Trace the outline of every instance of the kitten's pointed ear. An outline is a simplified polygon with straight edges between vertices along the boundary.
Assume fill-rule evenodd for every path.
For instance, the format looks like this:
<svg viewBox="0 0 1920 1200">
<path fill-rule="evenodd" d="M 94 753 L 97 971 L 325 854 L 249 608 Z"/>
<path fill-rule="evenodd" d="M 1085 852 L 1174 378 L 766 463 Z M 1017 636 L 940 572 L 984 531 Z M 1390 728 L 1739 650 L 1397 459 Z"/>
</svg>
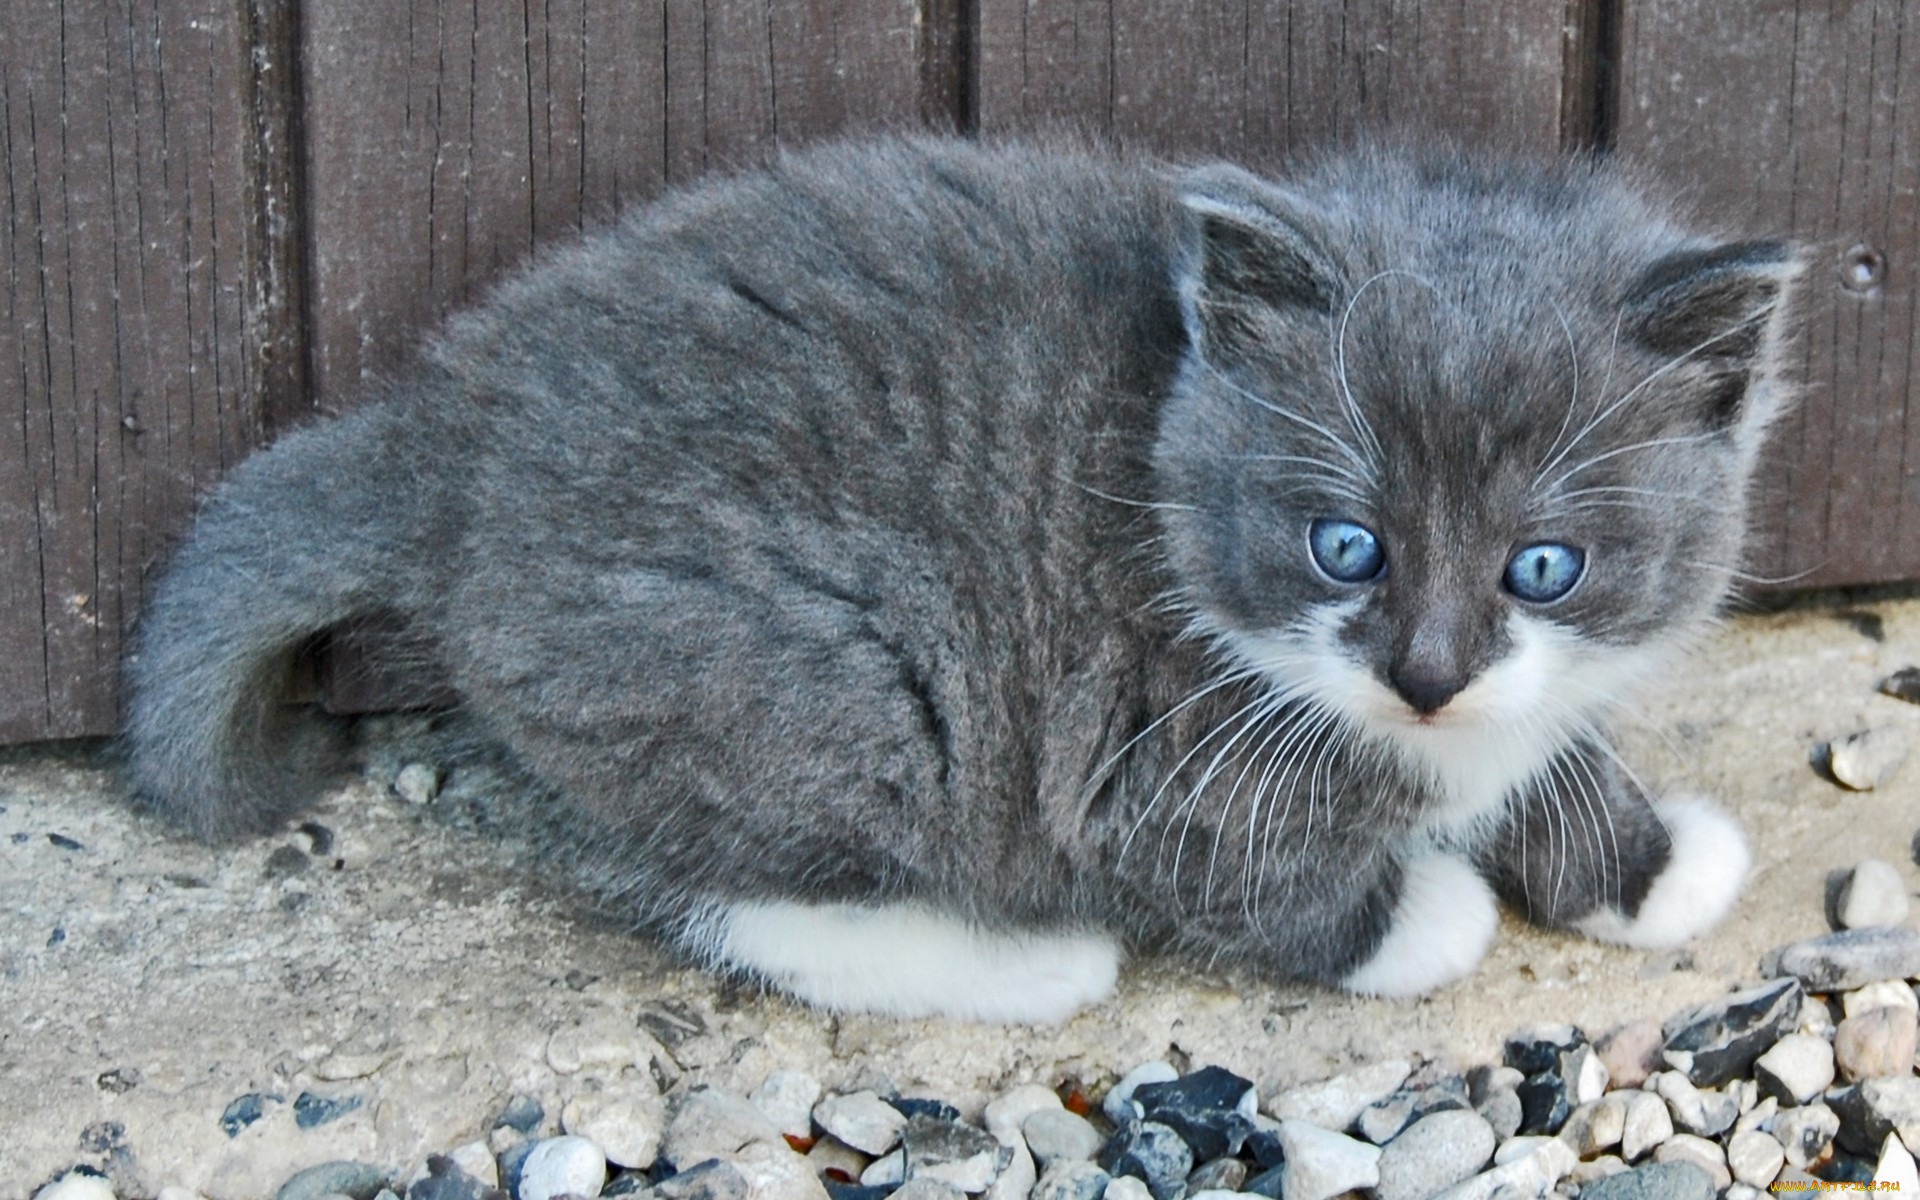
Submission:
<svg viewBox="0 0 1920 1200">
<path fill-rule="evenodd" d="M 1243 348 L 1258 338 L 1263 323 L 1301 313 L 1330 314 L 1341 291 L 1337 272 L 1323 249 L 1328 221 L 1316 207 L 1304 199 L 1236 167 L 1223 164 L 1189 170 L 1178 182 L 1178 196 L 1189 217 L 1189 251 L 1179 273 L 1180 297 L 1189 335 L 1197 344 L 1213 352 Z"/>
<path fill-rule="evenodd" d="M 1751 387 L 1768 368 L 1781 323 L 1779 317 L 1790 288 L 1803 267 L 1799 256 L 1789 244 L 1775 241 L 1752 241 L 1672 252 L 1651 265 L 1629 289 L 1624 304 L 1623 332 L 1648 348 L 1709 376 L 1703 416 L 1709 428 L 1727 428 L 1749 413 L 1748 397 Z"/>
</svg>

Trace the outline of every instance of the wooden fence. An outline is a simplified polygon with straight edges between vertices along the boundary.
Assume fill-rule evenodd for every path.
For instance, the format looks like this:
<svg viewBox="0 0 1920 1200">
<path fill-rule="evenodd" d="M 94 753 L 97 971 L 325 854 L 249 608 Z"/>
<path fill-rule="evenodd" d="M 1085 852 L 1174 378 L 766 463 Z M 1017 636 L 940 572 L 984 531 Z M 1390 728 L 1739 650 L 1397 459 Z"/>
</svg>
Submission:
<svg viewBox="0 0 1920 1200">
<path fill-rule="evenodd" d="M 244 454 L 293 423 L 347 406 L 369 377 L 398 366 L 415 336 L 543 243 L 600 224 L 616 209 L 718 167 L 750 163 L 773 147 L 866 130 L 931 127 L 989 134 L 1067 126 L 1132 147 L 1275 166 L 1300 147 L 1368 131 L 1421 131 L 1524 148 L 1605 146 L 1647 161 L 1674 181 L 1704 217 L 1733 230 L 1792 232 L 1817 246 L 1798 363 L 1808 400 L 1785 424 L 1768 468 L 1757 572 L 1807 585 L 1920 577 L 1920 409 L 1914 408 L 1915 264 L 1920 245 L 1920 0 L 1565 0 L 654 0 L 9 0 L 0 6 L 0 266 L 7 273 L 0 349 L 7 417 L 0 439 L 0 742 L 101 734 L 116 724 L 118 658 L 147 581 L 203 489 Z"/>
</svg>

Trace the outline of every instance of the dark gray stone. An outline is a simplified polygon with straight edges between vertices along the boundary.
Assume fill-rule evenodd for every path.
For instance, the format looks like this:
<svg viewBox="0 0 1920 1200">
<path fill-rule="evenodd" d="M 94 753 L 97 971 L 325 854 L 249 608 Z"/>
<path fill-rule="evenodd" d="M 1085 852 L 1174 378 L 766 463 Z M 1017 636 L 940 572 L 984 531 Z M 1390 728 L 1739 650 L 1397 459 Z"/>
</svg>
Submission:
<svg viewBox="0 0 1920 1200">
<path fill-rule="evenodd" d="M 970 1193 L 982 1190 L 1008 1161 L 1012 1152 L 983 1130 L 962 1121 L 923 1114 L 910 1117 L 901 1135 L 907 1181 L 927 1179 L 953 1184 Z M 970 1185 L 975 1178 L 981 1180 L 979 1189 Z"/>
<path fill-rule="evenodd" d="M 366 1164 L 348 1161 L 334 1161 L 310 1167 L 297 1173 L 284 1182 L 275 1195 L 275 1200 L 316 1200 L 320 1197 L 337 1194 L 349 1196 L 357 1200 L 370 1200 L 388 1184 L 387 1176 L 381 1168 Z"/>
<path fill-rule="evenodd" d="M 1285 1184 L 1285 1166 L 1276 1166 L 1247 1180 L 1242 1189 L 1244 1193 L 1268 1197 L 1271 1200 L 1281 1200 Z"/>
<path fill-rule="evenodd" d="M 1588 1040 L 1582 1031 L 1571 1025 L 1533 1027 L 1508 1036 L 1503 1046 L 1503 1060 L 1507 1066 L 1517 1069 L 1528 1076 L 1559 1068 L 1562 1055 L 1587 1044 Z"/>
<path fill-rule="evenodd" d="M 732 1164 L 716 1160 L 710 1160 L 691 1167 L 657 1183 L 653 1191 L 663 1200 L 748 1200 L 751 1189 L 749 1181 L 743 1173 Z M 892 1189 L 879 1189 L 886 1193 Z"/>
<path fill-rule="evenodd" d="M 277 1094 L 249 1093 L 238 1097 L 228 1104 L 223 1112 L 219 1122 L 222 1131 L 230 1138 L 236 1137 L 240 1131 L 261 1118 L 264 1114 L 268 1103 L 283 1102 L 283 1097 Z"/>
<path fill-rule="evenodd" d="M 1517 1132 L 1522 1135 L 1555 1134 L 1563 1126 L 1572 1109 L 1566 1083 L 1557 1070 L 1545 1070 L 1524 1079 L 1515 1092 L 1521 1107 L 1521 1119 Z"/>
<path fill-rule="evenodd" d="M 1707 1173 L 1691 1163 L 1663 1163 L 1646 1165 L 1584 1185 L 1580 1193 L 1581 1200 L 1713 1200 L 1716 1190 L 1712 1179 Z"/>
<path fill-rule="evenodd" d="M 1783 979 L 1744 990 L 1671 1018 L 1663 1026 L 1666 1053 L 1690 1055 L 1687 1077 L 1700 1087 L 1716 1087 L 1750 1072 L 1754 1062 L 1797 1023 L 1804 994 L 1797 980 Z"/>
<path fill-rule="evenodd" d="M 1899 1133 L 1904 1143 L 1909 1139 L 1920 1140 L 1920 1077 L 1910 1075 L 1872 1079 L 1827 1093 L 1827 1102 L 1841 1122 L 1836 1141 L 1844 1149 L 1861 1156 L 1875 1156 L 1889 1133 Z"/>
<path fill-rule="evenodd" d="M 1850 990 L 1883 980 L 1920 977 L 1920 930 L 1908 927 L 1844 930 L 1813 937 L 1769 952 L 1760 962 L 1761 973 L 1770 978 L 1790 976 L 1796 978 L 1808 991 L 1825 993 Z"/>
<path fill-rule="evenodd" d="M 1144 1181 L 1157 1200 L 1177 1200 L 1184 1193 L 1186 1179 L 1193 1167 L 1193 1151 L 1175 1130 L 1157 1122 L 1137 1120 L 1126 1122 L 1117 1129 L 1094 1161 L 1112 1176 L 1131 1175 Z"/>
<path fill-rule="evenodd" d="M 302 1129 L 310 1129 L 336 1121 L 361 1107 L 364 1101 L 359 1094 L 347 1094 L 336 1096 L 324 1096 L 311 1092 L 303 1092 L 295 1098 L 293 1106 L 296 1125 Z"/>
<path fill-rule="evenodd" d="M 427 1160 L 427 1176 L 413 1182 L 405 1191 L 406 1200 L 507 1200 L 506 1193 L 497 1188 L 490 1187 L 466 1174 L 450 1159 L 441 1155 L 430 1155 Z"/>
<path fill-rule="evenodd" d="M 508 1127 L 524 1135 L 532 1135 L 546 1116 L 544 1108 L 536 1098 L 523 1094 L 516 1094 L 511 1097 L 493 1122 L 493 1128 Z"/>
<path fill-rule="evenodd" d="M 1133 1093 L 1133 1100 L 1139 1106 L 1146 1120 L 1165 1125 L 1179 1133 L 1197 1159 L 1207 1160 L 1238 1153 L 1253 1125 L 1237 1107 L 1253 1086 L 1251 1082 L 1215 1065 L 1168 1082 L 1140 1084 Z"/>
</svg>

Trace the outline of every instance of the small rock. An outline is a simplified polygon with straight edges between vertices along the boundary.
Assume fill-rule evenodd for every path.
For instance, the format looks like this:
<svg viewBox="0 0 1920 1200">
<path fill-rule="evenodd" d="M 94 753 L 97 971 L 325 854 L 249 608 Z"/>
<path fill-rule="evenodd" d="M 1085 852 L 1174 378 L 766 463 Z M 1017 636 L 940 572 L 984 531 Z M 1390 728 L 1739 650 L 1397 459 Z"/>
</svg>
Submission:
<svg viewBox="0 0 1920 1200">
<path fill-rule="evenodd" d="M 1837 1141 L 1845 1149 L 1857 1155 L 1876 1154 L 1888 1132 L 1898 1133 L 1905 1144 L 1920 1144 L 1920 1077 L 1910 1075 L 1866 1079 L 1860 1083 L 1828 1093 L 1828 1103 L 1841 1121 Z"/>
<path fill-rule="evenodd" d="M 361 1108 L 364 1102 L 363 1097 L 357 1094 L 347 1094 L 327 1096 L 311 1092 L 302 1092 L 294 1099 L 293 1106 L 295 1124 L 301 1129 L 311 1129 L 334 1122 Z"/>
<path fill-rule="evenodd" d="M 1019 1129 L 1038 1166 L 1044 1171 L 1060 1161 L 1092 1161 L 1105 1140 L 1086 1119 L 1061 1108 L 1037 1111 L 1028 1116 Z"/>
<path fill-rule="evenodd" d="M 590 1067 L 604 1067 L 616 1070 L 630 1066 L 645 1071 L 657 1060 L 671 1061 L 671 1057 L 650 1034 L 638 1028 L 632 1019 L 610 1010 L 590 1011 L 576 1023 L 559 1026 L 550 1033 L 545 1052 L 547 1062 L 558 1074 L 571 1075 Z"/>
<path fill-rule="evenodd" d="M 1378 1147 L 1298 1120 L 1284 1120 L 1281 1131 L 1286 1163 L 1284 1200 L 1325 1200 L 1353 1189 L 1376 1186 L 1379 1182 L 1378 1164 L 1383 1152 Z"/>
<path fill-rule="evenodd" d="M 1840 1117 L 1824 1104 L 1811 1104 L 1789 1109 L 1779 1115 L 1774 1122 L 1773 1134 L 1782 1144 L 1789 1167 L 1803 1170 L 1824 1157 L 1840 1129 Z"/>
<path fill-rule="evenodd" d="M 751 1200 L 750 1184 L 740 1170 L 731 1163 L 718 1160 L 708 1160 L 662 1180 L 652 1188 L 653 1194 L 661 1200 Z"/>
<path fill-rule="evenodd" d="M 1587 1039 L 1575 1026 L 1561 1024 L 1536 1026 L 1508 1036 L 1503 1045 L 1503 1062 L 1528 1076 L 1560 1068 L 1562 1055 L 1587 1045 Z"/>
<path fill-rule="evenodd" d="M 393 791 L 404 800 L 413 805 L 428 805 L 437 797 L 441 784 L 440 774 L 436 768 L 424 763 L 414 762 L 403 766 L 396 775 L 392 784 Z"/>
<path fill-rule="evenodd" d="M 591 1200 L 599 1196 L 606 1182 L 607 1162 L 600 1148 L 584 1137 L 563 1136 L 537 1141 L 521 1163 L 516 1191 L 517 1200 L 558 1200 L 562 1197 L 576 1197 Z"/>
<path fill-rule="evenodd" d="M 1196 1157 L 1205 1160 L 1238 1153 L 1251 1127 L 1250 1118 L 1257 1110 L 1252 1082 L 1214 1065 L 1169 1082 L 1142 1082 L 1133 1092 L 1133 1102 L 1145 1119 L 1173 1128 L 1187 1143 Z"/>
<path fill-rule="evenodd" d="M 1022 1138 L 1016 1136 L 1010 1139 L 994 1135 L 1005 1149 L 1005 1158 L 983 1200 L 1031 1200 L 1031 1194 L 1039 1179 L 1034 1158 Z"/>
<path fill-rule="evenodd" d="M 1622 1127 L 1621 1154 L 1629 1162 L 1636 1162 L 1660 1144 L 1672 1137 L 1675 1132 L 1668 1105 L 1662 1097 L 1653 1092 L 1639 1091 L 1631 1094 L 1627 1104 Z"/>
<path fill-rule="evenodd" d="M 1894 1007 L 1920 1013 L 1920 1004 L 1913 987 L 1901 980 L 1883 980 L 1844 993 L 1841 998 L 1844 1016 L 1851 1017 L 1880 1007 Z"/>
<path fill-rule="evenodd" d="M 774 1144 L 786 1147 L 780 1132 L 759 1109 L 746 1100 L 714 1088 L 700 1087 L 681 1094 L 675 1101 L 657 1152 L 657 1157 L 676 1168 L 686 1168 L 711 1158 L 732 1158 L 740 1149 L 753 1144 Z"/>
<path fill-rule="evenodd" d="M 1545 1135 L 1557 1133 L 1573 1109 L 1565 1081 L 1557 1069 L 1542 1071 L 1528 1077 L 1515 1089 L 1523 1112 L 1518 1132 L 1524 1135 Z"/>
<path fill-rule="evenodd" d="M 1176 1200 L 1183 1194 L 1186 1179 L 1193 1167 L 1192 1151 L 1175 1130 L 1158 1123 L 1132 1119 L 1119 1126 L 1100 1151 L 1095 1162 L 1118 1181 L 1119 1177 L 1129 1176 L 1144 1180 L 1156 1200 Z"/>
<path fill-rule="evenodd" d="M 1138 1178 L 1130 1176 L 1119 1176 L 1111 1179 L 1104 1193 L 1104 1200 L 1153 1200 L 1152 1194 L 1147 1185 Z"/>
<path fill-rule="evenodd" d="M 749 1101 L 784 1135 L 807 1139 L 812 1135 L 812 1109 L 821 1097 L 821 1084 L 810 1075 L 796 1071 L 777 1071 L 768 1075 L 749 1097 Z"/>
<path fill-rule="evenodd" d="M 33 1194 L 33 1200 L 116 1200 L 116 1193 L 107 1179 L 88 1170 L 74 1169 L 41 1188 Z"/>
<path fill-rule="evenodd" d="M 490 1200 L 498 1194 L 496 1189 L 482 1182 L 461 1168 L 448 1156 L 435 1154 L 429 1156 L 417 1176 L 409 1182 L 405 1192 L 406 1200 Z M 497 1171 L 489 1155 L 488 1166 L 493 1169 L 497 1180 Z"/>
<path fill-rule="evenodd" d="M 1721 1092 L 1696 1088 L 1688 1078 L 1678 1072 L 1669 1071 L 1652 1076 L 1648 1082 L 1652 1090 L 1666 1101 L 1675 1127 L 1686 1133 L 1705 1138 L 1717 1137 L 1731 1127 L 1740 1114 L 1737 1100 Z"/>
<path fill-rule="evenodd" d="M 1786 979 L 1749 988 L 1669 1019 L 1663 1026 L 1666 1053 L 1690 1055 L 1685 1070 L 1693 1084 L 1712 1088 L 1749 1072 L 1754 1061 L 1797 1023 L 1803 997 L 1802 989 L 1795 980 Z"/>
<path fill-rule="evenodd" d="M 1328 1130 L 1346 1130 L 1365 1108 L 1393 1094 L 1411 1074 L 1411 1064 L 1399 1059 L 1372 1064 L 1318 1083 L 1288 1090 L 1274 1097 L 1267 1111 L 1274 1118 L 1301 1120 Z"/>
<path fill-rule="evenodd" d="M 805 1158 L 783 1143 L 757 1142 L 744 1147 L 733 1155 L 730 1162 L 746 1180 L 748 1193 L 752 1200 L 829 1200 L 825 1187 L 813 1173 Z"/>
<path fill-rule="evenodd" d="M 1770 1134 L 1756 1130 L 1734 1133 L 1727 1143 L 1726 1152 L 1727 1165 L 1734 1180 L 1752 1187 L 1764 1187 L 1772 1183 L 1785 1164 L 1785 1153 L 1779 1142 Z"/>
<path fill-rule="evenodd" d="M 1722 1192 L 1722 1200 L 1768 1200 L 1768 1192 L 1736 1181 Z"/>
<path fill-rule="evenodd" d="M 1872 1182 L 1884 1186 L 1884 1190 L 1896 1194 L 1913 1195 L 1920 1192 L 1920 1169 L 1910 1151 L 1895 1134 L 1889 1133 L 1884 1140 L 1876 1166 Z"/>
<path fill-rule="evenodd" d="M 896 1097 L 886 1097 L 888 1103 L 903 1115 L 911 1119 L 916 1116 L 924 1115 L 938 1119 L 952 1121 L 961 1119 L 961 1114 L 956 1107 L 945 1101 L 933 1098 L 919 1097 Z"/>
<path fill-rule="evenodd" d="M 1877 690 L 1883 694 L 1912 703 L 1920 703 L 1920 667 L 1910 666 L 1899 669 L 1879 682 Z"/>
<path fill-rule="evenodd" d="M 1895 1007 L 1880 1007 L 1844 1019 L 1837 1028 L 1833 1046 L 1834 1061 L 1840 1077 L 1848 1083 L 1878 1077 L 1912 1073 L 1916 1050 L 1920 1048 L 1920 1019 L 1915 1012 Z"/>
<path fill-rule="evenodd" d="M 1520 1200 L 1547 1196 L 1550 1190 L 1574 1169 L 1578 1161 L 1569 1147 L 1556 1138 L 1544 1138 L 1532 1152 L 1461 1182 L 1438 1194 L 1433 1200 Z"/>
<path fill-rule="evenodd" d="M 1437 1061 L 1416 1070 L 1395 1094 L 1365 1108 L 1353 1122 L 1353 1130 L 1376 1145 L 1384 1145 L 1417 1120 L 1435 1112 L 1471 1109 L 1469 1086 L 1464 1076 L 1449 1071 Z"/>
<path fill-rule="evenodd" d="M 870 1090 L 830 1096 L 814 1107 L 813 1120 L 823 1129 L 848 1145 L 870 1155 L 882 1155 L 897 1145 L 909 1119 Z"/>
<path fill-rule="evenodd" d="M 899 1137 L 905 1154 L 905 1179 L 909 1182 L 928 1179 L 950 1184 L 971 1195 L 985 1191 L 992 1183 L 1004 1162 L 1011 1156 L 1010 1150 L 985 1131 L 964 1122 L 922 1114 L 910 1118 Z"/>
<path fill-rule="evenodd" d="M 493 1122 L 492 1128 L 508 1127 L 522 1134 L 531 1135 L 545 1118 L 545 1109 L 538 1100 L 525 1094 L 515 1094 L 508 1101 Z"/>
<path fill-rule="evenodd" d="M 1584 1185 L 1627 1172 L 1631 1168 L 1624 1160 L 1614 1155 L 1602 1155 L 1595 1158 L 1578 1162 L 1566 1178 L 1572 1183 Z"/>
<path fill-rule="evenodd" d="M 562 1114 L 562 1128 L 567 1133 L 587 1138 L 601 1148 L 608 1162 L 614 1166 L 642 1170 L 652 1166 L 659 1151 L 664 1131 L 664 1103 L 649 1087 L 648 1094 L 619 1095 L 599 1094 L 578 1096 L 566 1104 Z M 684 1157 L 676 1162 L 692 1162 Z"/>
<path fill-rule="evenodd" d="M 869 1187 L 896 1187 L 905 1180 L 905 1153 L 903 1149 L 896 1149 L 872 1161 L 859 1177 L 859 1184 Z"/>
<path fill-rule="evenodd" d="M 1039 1084 L 1025 1084 L 1017 1087 L 1001 1095 L 986 1105 L 982 1114 L 982 1122 L 989 1133 L 1006 1142 L 1019 1135 L 1026 1120 L 1035 1113 L 1046 1111 L 1065 1111 L 1059 1095 L 1052 1089 Z"/>
<path fill-rule="evenodd" d="M 1558 1139 L 1550 1135 L 1520 1135 L 1509 1138 L 1498 1146 L 1492 1160 L 1495 1165 L 1503 1165 L 1523 1159 L 1539 1151 L 1549 1143 Z"/>
<path fill-rule="evenodd" d="M 1626 1094 L 1616 1092 L 1582 1105 L 1573 1111 L 1557 1135 L 1575 1151 L 1579 1158 L 1586 1159 L 1619 1145 L 1623 1137 L 1629 1100 Z"/>
<path fill-rule="evenodd" d="M 1715 1193 L 1713 1178 L 1708 1172 L 1693 1164 L 1685 1162 L 1648 1164 L 1594 1183 L 1582 1189 L 1579 1200 L 1713 1200 Z"/>
<path fill-rule="evenodd" d="M 227 1137 L 234 1138 L 245 1128 L 263 1117 L 267 1103 L 283 1101 L 283 1097 L 264 1093 L 248 1093 L 237 1097 L 226 1106 L 219 1120 L 220 1127 Z"/>
<path fill-rule="evenodd" d="M 1438 1189 L 1466 1179 L 1488 1163 L 1495 1147 L 1495 1134 L 1484 1118 L 1469 1110 L 1447 1110 L 1426 1115 L 1408 1127 L 1383 1148 L 1377 1163 L 1376 1200 L 1422 1200 Z"/>
<path fill-rule="evenodd" d="M 1733 1182 L 1722 1147 L 1705 1138 L 1683 1133 L 1678 1134 L 1655 1150 L 1654 1156 L 1656 1163 L 1686 1163 L 1697 1167 L 1708 1174 L 1716 1190 L 1727 1186 Z"/>
<path fill-rule="evenodd" d="M 1867 927 L 1900 925 L 1909 915 L 1910 903 L 1906 884 L 1893 864 L 1879 859 L 1865 859 L 1856 864 L 1839 882 L 1832 895 L 1830 922 L 1836 929 L 1858 929 Z"/>
<path fill-rule="evenodd" d="M 1661 1055 L 1665 1039 L 1659 1023 L 1651 1019 L 1643 1019 L 1619 1027 L 1600 1038 L 1593 1047 L 1607 1069 L 1614 1088 L 1640 1088 L 1650 1074 L 1664 1067 Z"/>
<path fill-rule="evenodd" d="M 1870 730 L 1857 732 L 1816 747 L 1816 760 L 1822 759 L 1835 780 L 1851 790 L 1864 791 L 1876 789 L 1890 782 L 1906 759 L 1908 748 L 1904 740 L 1891 730 Z"/>
<path fill-rule="evenodd" d="M 867 1156 L 847 1146 L 831 1135 L 824 1135 L 815 1140 L 805 1154 L 814 1172 L 824 1179 L 858 1179 L 870 1162 Z"/>
<path fill-rule="evenodd" d="M 469 1177 L 484 1187 L 497 1188 L 500 1183 L 497 1161 L 485 1142 L 472 1141 L 455 1148 L 446 1155 L 453 1165 Z"/>
<path fill-rule="evenodd" d="M 1107 1191 L 1111 1176 L 1092 1162 L 1059 1161 L 1044 1170 L 1030 1194 L 1032 1200 L 1100 1200 Z"/>
<path fill-rule="evenodd" d="M 1840 931 L 1810 938 L 1769 952 L 1760 963 L 1761 974 L 1771 977 L 1790 976 L 1796 977 L 1808 991 L 1826 993 L 1852 990 L 1877 981 L 1920 977 L 1920 931 L 1910 927 L 1877 927 Z"/>
<path fill-rule="evenodd" d="M 1188 1177 L 1188 1200 L 1194 1200 L 1198 1193 L 1212 1191 L 1239 1192 L 1248 1177 L 1248 1166 L 1237 1158 L 1218 1158 L 1196 1168 Z"/>
<path fill-rule="evenodd" d="M 1736 1120 L 1733 1130 L 1734 1135 L 1750 1131 L 1770 1129 L 1779 1109 L 1779 1103 L 1775 1098 L 1769 1097 Z"/>
<path fill-rule="evenodd" d="M 1103 1099 L 1102 1104 L 1103 1112 L 1116 1128 L 1143 1115 L 1133 1104 L 1134 1091 L 1142 1084 L 1170 1082 L 1178 1078 L 1178 1072 L 1170 1063 L 1155 1060 L 1138 1065 L 1116 1082 Z"/>
<path fill-rule="evenodd" d="M 1785 1103 L 1796 1105 L 1805 1104 L 1831 1084 L 1835 1076 L 1833 1048 L 1826 1039 L 1809 1034 L 1793 1033 L 1782 1038 L 1754 1063 L 1754 1077 L 1762 1092 Z"/>
<path fill-rule="evenodd" d="M 1285 1170 L 1283 1166 L 1275 1166 L 1249 1178 L 1243 1185 L 1241 1191 L 1246 1194 L 1266 1197 L 1270 1200 L 1284 1200 Z"/>
</svg>

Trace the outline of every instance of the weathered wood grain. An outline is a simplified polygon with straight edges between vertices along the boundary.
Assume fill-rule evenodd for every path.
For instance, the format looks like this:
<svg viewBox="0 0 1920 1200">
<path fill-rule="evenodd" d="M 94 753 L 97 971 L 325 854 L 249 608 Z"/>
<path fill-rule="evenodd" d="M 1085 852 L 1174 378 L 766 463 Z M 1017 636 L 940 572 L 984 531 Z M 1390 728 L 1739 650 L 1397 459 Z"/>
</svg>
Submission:
<svg viewBox="0 0 1920 1200">
<path fill-rule="evenodd" d="M 0 359 L 10 374 L 0 446 L 0 742 L 97 734 L 114 728 L 123 634 L 138 609 L 144 573 L 182 524 L 196 494 L 259 441 L 272 407 L 302 385 L 289 259 L 272 243 L 290 228 L 284 108 L 260 99 L 275 88 L 274 21 L 239 0 L 68 0 L 63 5 L 0 5 L 0 155 L 7 185 L 0 195 L 0 267 L 5 273 Z"/>
<path fill-rule="evenodd" d="M 1804 403 L 1781 424 L 1759 497 L 1761 525 L 1750 568 L 1764 579 L 1799 586 L 1920 578 L 1920 370 L 1914 354 L 1920 322 L 1914 299 L 1920 276 L 1920 5 L 1910 0 L 1857 0 L 1851 3 L 1773 0 L 1755 6 L 1629 3 L 1623 11 L 1618 147 L 1688 186 L 1697 209 L 1735 231 L 1792 234 L 1808 243 L 1811 261 L 1803 289 L 1802 336 L 1790 363 L 1804 385 Z"/>
<path fill-rule="evenodd" d="M 978 0 L 976 34 L 978 123 L 984 133 L 1054 126 L 1081 130 L 1126 146 L 1182 156 L 1225 155 L 1256 164 L 1276 164 L 1294 150 L 1364 134 L 1434 135 L 1546 150 L 1562 143 L 1567 10 L 1518 0 L 1415 4 L 1388 0 L 1181 0 L 1175 3 L 1113 0 Z"/>
</svg>

